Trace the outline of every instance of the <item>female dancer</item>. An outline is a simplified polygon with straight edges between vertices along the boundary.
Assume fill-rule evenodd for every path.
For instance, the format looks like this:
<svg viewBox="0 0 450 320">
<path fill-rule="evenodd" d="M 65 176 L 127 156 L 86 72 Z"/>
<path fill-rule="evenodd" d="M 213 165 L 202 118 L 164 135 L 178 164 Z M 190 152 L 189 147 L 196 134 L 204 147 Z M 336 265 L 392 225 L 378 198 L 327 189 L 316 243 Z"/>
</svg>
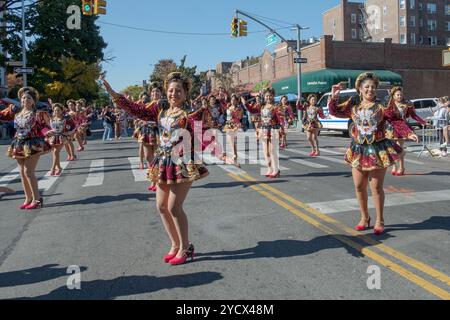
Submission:
<svg viewBox="0 0 450 320">
<path fill-rule="evenodd" d="M 279 144 L 280 130 L 285 121 L 283 110 L 278 106 L 275 105 L 274 98 L 275 92 L 273 88 L 266 88 L 263 93 L 264 101 L 264 105 L 254 105 L 246 104 L 247 109 L 253 114 L 260 114 L 261 122 L 257 130 L 259 131 L 257 135 L 263 144 L 263 151 L 268 169 L 265 177 L 276 178 L 280 177 L 279 160 L 277 149 L 277 144 Z M 241 101 L 245 104 L 245 99 Z"/>
<path fill-rule="evenodd" d="M 308 155 L 312 157 L 321 155 L 320 154 L 318 136 L 319 131 L 323 126 L 318 119 L 319 115 L 322 119 L 326 118 L 321 107 L 316 106 L 317 100 L 317 96 L 313 94 L 308 96 L 307 101 L 302 107 L 298 101 L 297 106 L 299 109 L 304 111 L 303 120 L 303 127 L 307 134 L 307 138 L 312 149 L 312 152 Z"/>
<path fill-rule="evenodd" d="M 52 105 L 53 113 L 52 117 L 50 121 L 51 130 L 46 133 L 47 141 L 52 148 L 53 154 L 53 163 L 51 171 L 51 176 L 59 176 L 62 172 L 62 168 L 60 164 L 60 152 L 63 146 L 69 143 L 70 137 L 73 133 L 75 126 L 74 122 L 69 118 L 65 117 L 63 113 L 63 108 L 61 104 L 57 103 Z"/>
<path fill-rule="evenodd" d="M 407 119 L 411 117 L 423 126 L 427 125 L 426 121 L 424 120 L 415 113 L 415 109 L 412 103 L 405 101 L 402 87 L 393 87 L 390 93 L 390 98 L 385 114 L 386 119 L 393 125 L 393 139 L 402 149 L 406 138 L 407 139 L 418 142 L 419 138 L 413 132 L 408 125 Z M 404 161 L 405 153 L 403 153 L 400 158 L 395 164 L 391 173 L 395 176 L 403 176 L 405 171 L 405 166 Z"/>
<path fill-rule="evenodd" d="M 68 155 L 67 160 L 68 161 L 74 161 L 76 158 L 75 152 L 75 148 L 73 142 L 75 138 L 75 132 L 73 132 L 68 138 L 68 142 L 65 146 L 66 151 Z M 65 107 L 64 108 L 64 118 L 69 119 L 75 124 L 70 112 L 75 106 L 75 101 L 73 100 L 68 100 Z M 52 104 L 51 99 L 50 102 L 51 106 Z"/>
<path fill-rule="evenodd" d="M 192 138 L 192 129 L 188 126 L 189 116 L 183 108 L 190 90 L 190 81 L 180 73 L 176 72 L 168 75 L 165 86 L 170 107 L 159 111 L 156 103 L 150 108 L 131 102 L 115 92 L 104 78 L 101 78 L 107 91 L 113 98 L 116 104 L 130 113 L 140 118 L 150 119 L 158 123 L 159 131 L 159 145 L 154 159 L 149 168 L 149 178 L 158 184 L 156 199 L 157 206 L 167 233 L 171 241 L 171 249 L 163 260 L 173 265 L 184 264 L 188 258 L 194 259 L 194 246 L 189 243 L 188 232 L 188 220 L 183 208 L 183 203 L 189 191 L 193 181 L 205 177 L 208 173 L 207 169 L 201 164 L 194 163 L 191 154 L 183 155 L 183 151 L 180 152 L 179 143 L 187 144 L 182 138 Z M 180 157 L 188 157 L 190 161 L 182 161 Z M 190 136 L 186 137 L 186 131 L 181 129 L 189 129 Z"/>
<path fill-rule="evenodd" d="M 240 167 L 238 163 L 237 156 L 237 145 L 236 147 L 237 132 L 241 127 L 241 122 L 243 115 L 243 109 L 239 105 L 238 95 L 234 94 L 231 97 L 231 103 L 227 106 L 226 111 L 226 121 L 223 130 L 227 135 L 227 140 L 230 147 L 232 151 L 232 155 L 231 160 L 227 155 L 225 158 L 226 162 L 234 165 Z"/>
<path fill-rule="evenodd" d="M 86 138 L 86 130 L 88 126 L 88 119 L 86 113 L 84 109 L 86 104 L 86 100 L 84 99 L 79 99 L 76 103 L 76 111 L 77 115 L 76 120 L 78 123 L 78 128 L 76 134 L 76 138 L 80 147 L 76 150 L 79 151 L 84 151 L 84 146 Z"/>
<path fill-rule="evenodd" d="M 252 104 L 245 103 L 243 102 L 247 109 L 250 113 L 250 120 L 252 121 L 255 131 L 255 133 L 257 141 L 259 141 L 259 130 L 261 123 L 261 116 L 260 112 L 262 104 L 261 99 L 259 95 L 255 97 L 255 102 Z"/>
<path fill-rule="evenodd" d="M 11 107 L 1 112 L 0 116 L 0 120 L 9 121 L 14 120 L 16 130 L 16 134 L 7 152 L 8 156 L 15 159 L 18 163 L 20 173 L 25 195 L 25 203 L 20 206 L 20 209 L 35 209 L 43 206 L 43 200 L 39 193 L 37 179 L 35 175 L 35 170 L 40 156 L 50 149 L 49 145 L 45 142 L 45 134 L 50 128 L 50 118 L 48 113 L 36 110 L 35 106 L 39 99 L 39 95 L 35 88 L 29 87 L 24 87 L 19 90 L 18 95 L 21 105 L 21 111 L 15 115 Z"/>
<path fill-rule="evenodd" d="M 77 141 L 79 145 L 79 146 L 76 151 L 82 151 L 84 150 L 83 143 L 80 133 L 82 131 L 82 127 L 81 126 L 84 120 L 83 121 L 82 115 L 78 113 L 78 108 L 79 102 L 76 102 L 72 100 L 68 100 L 69 113 L 70 117 L 71 117 L 75 124 L 75 130 L 74 137 Z"/>
<path fill-rule="evenodd" d="M 143 121 L 133 116 L 129 115 L 131 117 L 129 118 L 134 118 L 134 125 L 135 129 L 133 133 L 133 138 L 137 140 L 139 145 L 139 155 L 140 163 L 139 168 L 144 171 L 144 158 L 145 160 L 144 144 L 141 139 L 142 135 L 143 127 L 145 125 L 145 121 Z M 141 93 L 137 102 L 138 103 L 144 105 L 148 104 L 150 102 L 150 98 L 147 92 L 142 92 L 144 93 Z"/>
<path fill-rule="evenodd" d="M 352 173 L 355 186 L 356 195 L 359 202 L 361 213 L 361 219 L 355 229 L 359 231 L 365 230 L 370 227 L 370 218 L 368 210 L 368 198 L 367 187 L 369 183 L 376 210 L 376 220 L 373 232 L 378 235 L 384 233 L 384 218 L 383 214 L 385 197 L 383 188 L 384 180 L 387 168 L 400 158 L 403 152 L 402 148 L 393 141 L 385 137 L 391 133 L 385 132 L 388 128 L 385 116 L 385 109 L 376 98 L 376 92 L 379 82 L 378 76 L 368 71 L 358 76 L 355 86 L 361 98 L 359 103 L 355 103 L 352 98 L 339 105 L 337 103 L 342 84 L 334 85 L 328 106 L 331 115 L 341 118 L 350 118 L 354 121 L 350 131 L 352 139 L 351 145 L 346 154 L 345 161 L 352 166 Z"/>
<path fill-rule="evenodd" d="M 285 119 L 283 124 L 280 130 L 280 147 L 283 148 L 287 147 L 287 132 L 290 126 L 296 118 L 289 103 L 287 96 L 282 96 L 280 102 L 280 109 Z"/>
</svg>

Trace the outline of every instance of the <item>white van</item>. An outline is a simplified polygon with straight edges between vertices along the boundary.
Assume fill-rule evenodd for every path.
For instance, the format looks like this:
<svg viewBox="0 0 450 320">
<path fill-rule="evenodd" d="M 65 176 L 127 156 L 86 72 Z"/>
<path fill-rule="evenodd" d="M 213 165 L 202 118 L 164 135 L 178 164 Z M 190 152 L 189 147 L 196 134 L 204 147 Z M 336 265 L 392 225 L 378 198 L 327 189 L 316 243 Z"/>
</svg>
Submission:
<svg viewBox="0 0 450 320">
<path fill-rule="evenodd" d="M 323 95 L 320 99 L 318 105 L 323 108 L 324 113 L 329 119 L 319 119 L 324 127 L 320 130 L 326 130 L 341 131 L 344 135 L 348 135 L 349 131 L 349 127 L 351 123 L 351 119 L 336 118 L 336 117 L 329 115 L 328 105 L 327 103 L 330 96 L 332 92 L 330 92 Z M 347 100 L 351 97 L 355 97 L 355 99 L 360 100 L 356 89 L 348 89 L 340 91 L 339 100 L 339 104 Z M 381 103 L 386 104 L 389 98 L 389 91 L 386 89 L 377 89 L 377 97 Z"/>
</svg>

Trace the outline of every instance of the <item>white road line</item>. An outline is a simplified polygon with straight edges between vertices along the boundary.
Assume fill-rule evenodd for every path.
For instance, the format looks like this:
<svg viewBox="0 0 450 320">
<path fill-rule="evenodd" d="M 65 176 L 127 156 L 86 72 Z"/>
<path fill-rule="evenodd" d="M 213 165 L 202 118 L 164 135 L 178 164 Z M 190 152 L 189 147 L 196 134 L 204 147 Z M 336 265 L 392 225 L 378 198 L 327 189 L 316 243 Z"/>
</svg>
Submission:
<svg viewBox="0 0 450 320">
<path fill-rule="evenodd" d="M 398 206 L 439 201 L 450 201 L 450 190 L 442 190 L 438 191 L 417 192 L 407 193 L 402 193 L 386 194 L 385 207 Z M 323 202 L 310 203 L 307 205 L 324 213 L 328 214 L 349 211 L 355 211 L 359 210 L 359 205 L 357 199 L 353 198 L 351 199 L 347 199 Z M 372 201 L 369 201 L 369 208 L 373 209 L 374 207 Z"/>
<path fill-rule="evenodd" d="M 343 165 L 345 165 L 344 159 L 339 159 L 331 157 L 325 156 L 318 156 L 317 158 L 340 164 Z M 286 151 L 297 154 L 309 156 L 309 154 L 308 152 L 292 149 L 286 149 Z"/>
<path fill-rule="evenodd" d="M 310 162 L 305 160 L 299 159 L 290 159 L 288 160 L 305 166 L 307 166 L 313 168 L 319 169 L 328 168 L 329 168 L 328 166 L 312 162 Z"/>
<path fill-rule="evenodd" d="M 50 175 L 51 171 L 48 171 L 44 177 L 40 180 L 38 182 L 38 189 L 43 191 L 47 191 L 50 189 L 60 176 L 52 176 Z M 66 169 L 69 163 L 70 162 L 61 162 L 61 166 L 63 170 Z"/>
<path fill-rule="evenodd" d="M 90 171 L 85 183 L 82 187 L 85 187 L 98 186 L 103 184 L 104 176 L 104 159 L 99 159 L 97 160 L 93 160 L 91 163 Z"/>
<path fill-rule="evenodd" d="M 341 152 L 333 151 L 329 149 L 324 148 L 320 148 L 320 152 L 330 153 L 331 154 L 344 156 L 345 154 Z"/>
<path fill-rule="evenodd" d="M 424 163 L 419 161 L 407 159 L 405 159 L 405 162 L 419 165 L 424 165 Z"/>
<path fill-rule="evenodd" d="M 10 173 L 0 178 L 0 187 L 5 187 L 14 180 L 18 178 L 20 175 L 19 171 L 19 167 L 17 167 L 11 171 L 10 172 Z M 0 196 L 2 196 L 4 193 L 5 192 L 0 192 Z"/>
<path fill-rule="evenodd" d="M 266 166 L 265 160 L 257 160 L 256 158 L 252 157 L 245 153 L 238 152 L 238 157 L 241 157 L 239 158 L 248 160 L 250 164 L 257 164 L 261 166 Z M 285 171 L 287 171 L 291 169 L 280 165 L 279 164 L 279 169 Z M 242 166 L 242 163 L 241 164 Z"/>
<path fill-rule="evenodd" d="M 147 170 L 143 170 L 139 169 L 140 160 L 139 157 L 129 157 L 128 159 L 130 163 L 135 180 L 137 182 L 147 181 Z"/>
</svg>

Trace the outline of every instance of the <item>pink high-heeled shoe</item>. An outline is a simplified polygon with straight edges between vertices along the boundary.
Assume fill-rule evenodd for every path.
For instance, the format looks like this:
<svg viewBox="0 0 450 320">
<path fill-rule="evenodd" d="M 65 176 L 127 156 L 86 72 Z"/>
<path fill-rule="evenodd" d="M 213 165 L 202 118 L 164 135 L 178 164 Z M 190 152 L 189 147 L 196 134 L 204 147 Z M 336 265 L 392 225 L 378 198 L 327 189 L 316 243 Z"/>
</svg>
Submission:
<svg viewBox="0 0 450 320">
<path fill-rule="evenodd" d="M 176 256 L 169 261 L 170 264 L 173 265 L 178 265 L 186 263 L 188 258 L 190 258 L 193 262 L 195 253 L 194 252 L 194 248 L 193 244 L 190 244 L 189 248 L 186 250 L 184 250 L 182 257 L 178 258 Z"/>
<path fill-rule="evenodd" d="M 41 208 L 43 208 L 43 198 L 41 198 L 37 201 L 32 202 L 27 206 L 24 208 L 27 210 L 31 210 Z"/>
<path fill-rule="evenodd" d="M 19 205 L 19 209 L 24 210 L 32 203 L 30 202 L 26 203 L 25 203 L 20 206 Z"/>
</svg>

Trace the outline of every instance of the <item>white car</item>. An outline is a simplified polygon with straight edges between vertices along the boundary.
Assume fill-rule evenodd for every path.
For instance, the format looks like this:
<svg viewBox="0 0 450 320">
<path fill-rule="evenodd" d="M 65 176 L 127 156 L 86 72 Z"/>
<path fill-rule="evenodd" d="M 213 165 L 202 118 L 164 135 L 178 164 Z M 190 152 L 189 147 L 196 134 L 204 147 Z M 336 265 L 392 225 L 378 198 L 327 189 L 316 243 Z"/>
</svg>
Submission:
<svg viewBox="0 0 450 320">
<path fill-rule="evenodd" d="M 423 119 L 426 120 L 426 118 L 432 117 L 437 109 L 438 109 L 438 99 L 436 98 L 423 98 L 421 99 L 415 99 L 411 100 L 415 108 L 416 114 Z M 414 119 L 410 118 L 409 117 L 408 121 L 410 125 L 420 127 L 420 126 Z"/>
<path fill-rule="evenodd" d="M 330 96 L 332 92 L 330 92 L 323 95 L 319 100 L 318 105 L 323 108 L 324 114 L 329 118 L 325 119 L 319 119 L 323 126 L 322 130 L 326 130 L 341 131 L 344 135 L 348 135 L 349 131 L 349 127 L 352 121 L 350 118 L 345 119 L 341 118 L 337 118 L 333 116 L 329 115 L 328 105 L 327 103 Z M 359 99 L 356 89 L 350 89 L 346 90 L 341 90 L 339 97 L 339 104 L 347 100 L 351 97 L 355 97 L 355 99 Z M 377 98 L 384 104 L 386 104 L 389 97 L 389 91 L 386 89 L 378 89 L 377 92 Z"/>
</svg>

